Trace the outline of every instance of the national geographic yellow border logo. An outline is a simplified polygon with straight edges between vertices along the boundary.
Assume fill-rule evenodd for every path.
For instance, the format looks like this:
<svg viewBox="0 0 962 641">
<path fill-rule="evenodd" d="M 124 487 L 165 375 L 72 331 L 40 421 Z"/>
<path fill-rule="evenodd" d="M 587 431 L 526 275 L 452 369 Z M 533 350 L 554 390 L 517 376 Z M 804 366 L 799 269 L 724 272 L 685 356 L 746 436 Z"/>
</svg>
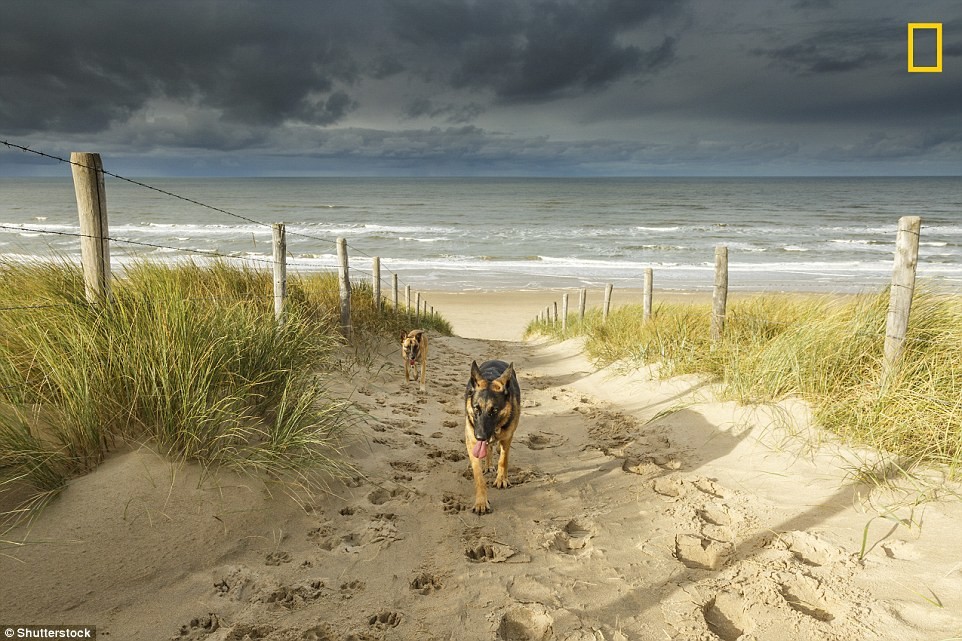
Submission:
<svg viewBox="0 0 962 641">
<path fill-rule="evenodd" d="M 908 49 L 907 56 L 909 73 L 942 73 L 942 23 L 908 23 Z M 914 63 L 914 33 L 916 29 L 934 29 L 936 36 L 936 62 L 935 66 L 916 66 Z"/>
</svg>

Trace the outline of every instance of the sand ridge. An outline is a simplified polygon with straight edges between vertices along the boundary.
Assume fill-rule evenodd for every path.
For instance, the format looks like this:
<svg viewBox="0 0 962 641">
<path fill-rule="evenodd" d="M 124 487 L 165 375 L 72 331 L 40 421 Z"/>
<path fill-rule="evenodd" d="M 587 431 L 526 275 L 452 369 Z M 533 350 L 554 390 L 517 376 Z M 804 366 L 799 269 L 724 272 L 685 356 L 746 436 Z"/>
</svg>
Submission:
<svg viewBox="0 0 962 641">
<path fill-rule="evenodd" d="M 496 639 L 513 640 L 685 639 L 739 641 L 903 639 L 908 641 L 948 638 L 962 630 L 962 556 L 953 536 L 962 522 L 959 503 L 944 502 L 892 513 L 921 528 L 875 518 L 863 499 L 872 489 L 847 481 L 830 453 L 802 455 L 780 439 L 768 413 L 714 400 L 711 388 L 695 377 L 658 382 L 640 373 L 597 372 L 581 355 L 578 344 L 433 337 L 426 395 L 405 382 L 399 350 L 390 345 L 343 387 L 369 414 L 348 445 L 359 473 L 303 509 L 246 476 L 202 477 L 189 468 L 172 474 L 163 460 L 142 448 L 118 457 L 76 482 L 34 524 L 31 537 L 57 543 L 25 547 L 0 560 L 3 573 L 1 621 L 95 623 L 107 639 L 264 640 Z M 463 391 L 472 359 L 513 360 L 522 386 L 523 413 L 512 449 L 508 489 L 488 488 L 493 514 L 478 516 L 470 512 L 472 484 L 463 438 Z M 867 522 L 871 550 L 860 560 L 860 542 Z"/>
</svg>

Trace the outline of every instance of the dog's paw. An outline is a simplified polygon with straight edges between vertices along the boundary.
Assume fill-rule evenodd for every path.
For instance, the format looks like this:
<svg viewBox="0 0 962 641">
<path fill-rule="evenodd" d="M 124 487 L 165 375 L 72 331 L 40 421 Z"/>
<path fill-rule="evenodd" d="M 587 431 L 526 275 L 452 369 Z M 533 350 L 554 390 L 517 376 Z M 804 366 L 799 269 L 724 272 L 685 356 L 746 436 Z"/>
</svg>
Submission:
<svg viewBox="0 0 962 641">
<path fill-rule="evenodd" d="M 472 510 L 475 514 L 482 515 L 491 512 L 491 508 L 489 503 L 486 498 L 481 500 L 477 500 Z"/>
<path fill-rule="evenodd" d="M 494 483 L 494 487 L 500 489 L 504 489 L 510 487 L 511 485 L 510 481 L 508 480 L 506 476 L 498 476 Z"/>
</svg>

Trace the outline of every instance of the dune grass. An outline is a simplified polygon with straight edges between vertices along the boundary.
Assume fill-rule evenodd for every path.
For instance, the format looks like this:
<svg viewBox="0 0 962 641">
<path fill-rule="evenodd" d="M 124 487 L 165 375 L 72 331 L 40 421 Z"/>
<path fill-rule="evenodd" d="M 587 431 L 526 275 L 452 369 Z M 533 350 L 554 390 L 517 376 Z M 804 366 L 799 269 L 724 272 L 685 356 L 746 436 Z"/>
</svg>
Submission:
<svg viewBox="0 0 962 641">
<path fill-rule="evenodd" d="M 962 297 L 921 290 L 916 292 L 904 354 L 894 377 L 882 387 L 882 360 L 888 293 L 837 298 L 793 295 L 760 295 L 729 303 L 723 342 L 713 350 L 709 339 L 710 305 L 660 305 L 649 322 L 643 322 L 641 306 L 631 305 L 614 310 L 603 325 L 598 309 L 588 313 L 583 323 L 569 316 L 567 337 L 584 336 L 588 354 L 600 364 L 622 363 L 632 367 L 642 363 L 658 363 L 662 377 L 698 372 L 722 383 L 725 396 L 743 403 L 767 403 L 790 397 L 804 398 L 812 407 L 817 424 L 855 443 L 863 444 L 905 459 L 907 465 L 917 461 L 942 464 L 957 478 L 962 470 Z M 536 321 L 528 326 L 527 333 L 562 338 L 560 328 Z"/>
<path fill-rule="evenodd" d="M 142 262 L 114 282 L 111 302 L 101 307 L 86 304 L 80 269 L 67 263 L 0 264 L 0 492 L 26 493 L 28 508 L 55 494 L 72 477 L 94 469 L 112 449 L 145 441 L 173 458 L 260 473 L 310 489 L 323 475 L 344 472 L 349 466 L 338 453 L 338 434 L 357 417 L 350 404 L 327 393 L 321 373 L 336 370 L 343 344 L 338 329 L 338 286 L 334 274 L 289 277 L 287 319 L 281 327 L 274 320 L 271 274 L 222 264 L 163 266 Z M 408 322 L 390 309 L 376 309 L 370 285 L 352 287 L 352 318 L 356 341 L 399 332 Z M 441 318 L 424 320 L 421 326 L 448 335 L 451 327 Z"/>
</svg>

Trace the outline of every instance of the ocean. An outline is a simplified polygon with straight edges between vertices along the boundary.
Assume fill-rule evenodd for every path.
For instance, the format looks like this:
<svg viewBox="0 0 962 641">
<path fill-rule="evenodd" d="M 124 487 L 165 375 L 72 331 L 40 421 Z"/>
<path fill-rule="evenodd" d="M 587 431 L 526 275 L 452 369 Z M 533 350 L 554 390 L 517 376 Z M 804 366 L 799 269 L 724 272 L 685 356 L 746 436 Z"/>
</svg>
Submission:
<svg viewBox="0 0 962 641">
<path fill-rule="evenodd" d="M 890 280 L 897 222 L 905 214 L 923 217 L 918 276 L 936 288 L 962 293 L 962 178 L 582 178 L 461 178 L 185 178 L 143 179 L 144 183 L 228 212 L 220 212 L 108 176 L 106 184 L 112 259 L 118 269 L 132 260 L 206 260 L 197 250 L 235 257 L 268 269 L 271 256 L 271 222 L 285 222 L 288 234 L 289 270 L 299 272 L 333 269 L 337 263 L 334 238 L 345 237 L 350 245 L 351 266 L 360 274 L 371 268 L 370 256 L 380 256 L 384 273 L 397 272 L 402 282 L 420 290 L 552 289 L 588 286 L 642 287 L 644 268 L 653 267 L 655 290 L 704 291 L 712 288 L 714 247 L 728 245 L 731 290 L 760 291 L 869 292 L 881 290 Z M 70 175 L 63 178 L 0 178 L 0 258 L 7 261 L 79 256 L 79 226 Z"/>
</svg>

